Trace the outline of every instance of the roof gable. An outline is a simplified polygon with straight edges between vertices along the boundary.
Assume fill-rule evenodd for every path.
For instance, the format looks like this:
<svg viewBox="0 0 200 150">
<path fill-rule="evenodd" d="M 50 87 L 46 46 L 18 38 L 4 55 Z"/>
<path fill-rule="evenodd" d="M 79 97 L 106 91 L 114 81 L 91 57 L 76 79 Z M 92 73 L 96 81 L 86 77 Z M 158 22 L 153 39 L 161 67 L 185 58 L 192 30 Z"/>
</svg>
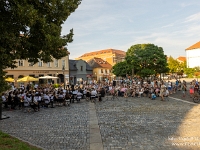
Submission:
<svg viewBox="0 0 200 150">
<path fill-rule="evenodd" d="M 92 71 L 93 69 L 92 68 L 86 61 L 82 60 L 69 60 L 69 69 L 75 71 L 77 70 L 76 64 L 78 63 L 76 62 L 83 61 L 86 65 L 86 70 L 88 71 Z"/>
<path fill-rule="evenodd" d="M 195 44 L 187 48 L 186 50 L 191 50 L 200 48 L 200 41 Z"/>
<path fill-rule="evenodd" d="M 103 59 L 95 57 L 89 61 L 88 62 L 92 68 L 106 68 L 111 69 L 112 67 L 112 65 L 108 63 L 108 62 L 103 60 Z"/>
</svg>

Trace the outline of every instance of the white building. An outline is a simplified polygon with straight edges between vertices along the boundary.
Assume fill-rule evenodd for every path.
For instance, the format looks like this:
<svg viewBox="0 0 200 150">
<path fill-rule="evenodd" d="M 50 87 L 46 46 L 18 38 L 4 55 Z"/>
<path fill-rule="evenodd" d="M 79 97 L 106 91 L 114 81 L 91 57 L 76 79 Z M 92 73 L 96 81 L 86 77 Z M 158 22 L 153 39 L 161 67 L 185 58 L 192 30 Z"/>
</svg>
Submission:
<svg viewBox="0 0 200 150">
<path fill-rule="evenodd" d="M 200 41 L 195 44 L 191 46 L 186 49 L 186 53 L 187 67 L 189 68 L 200 67 Z"/>
</svg>

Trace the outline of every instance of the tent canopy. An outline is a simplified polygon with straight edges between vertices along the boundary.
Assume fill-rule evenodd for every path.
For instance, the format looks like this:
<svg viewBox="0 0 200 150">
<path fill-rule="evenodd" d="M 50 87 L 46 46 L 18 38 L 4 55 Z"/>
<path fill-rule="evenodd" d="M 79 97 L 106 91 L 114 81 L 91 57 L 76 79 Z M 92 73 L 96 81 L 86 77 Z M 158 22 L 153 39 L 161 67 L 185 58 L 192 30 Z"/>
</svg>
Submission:
<svg viewBox="0 0 200 150">
<path fill-rule="evenodd" d="M 36 78 L 30 76 L 26 76 L 22 78 L 17 80 L 17 82 L 23 82 L 36 81 L 40 81 L 38 80 L 40 79 Z"/>
<path fill-rule="evenodd" d="M 39 77 L 39 79 L 57 79 L 59 77 L 47 76 L 42 76 L 44 77 Z"/>
<path fill-rule="evenodd" d="M 9 77 L 5 79 L 5 81 L 10 82 L 15 82 L 15 80 L 13 78 Z"/>
</svg>

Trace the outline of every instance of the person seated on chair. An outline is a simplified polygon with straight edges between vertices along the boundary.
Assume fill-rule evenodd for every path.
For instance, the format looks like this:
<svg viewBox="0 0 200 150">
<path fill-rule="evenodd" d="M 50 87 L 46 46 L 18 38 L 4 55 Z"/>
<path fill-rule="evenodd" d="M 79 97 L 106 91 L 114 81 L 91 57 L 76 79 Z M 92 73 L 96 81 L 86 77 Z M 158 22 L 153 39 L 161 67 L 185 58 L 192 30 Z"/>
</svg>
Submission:
<svg viewBox="0 0 200 150">
<path fill-rule="evenodd" d="M 75 99 L 78 91 L 79 90 L 75 89 L 72 91 L 73 96 L 72 97 L 72 103 L 74 103 L 74 99 Z"/>
<path fill-rule="evenodd" d="M 35 101 L 34 96 L 35 95 L 31 94 L 31 97 L 30 94 L 27 96 L 29 97 L 30 96 L 30 97 L 29 101 L 30 107 L 36 112 L 37 111 Z"/>
<path fill-rule="evenodd" d="M 138 97 L 142 97 L 144 90 L 144 88 L 142 87 L 140 88 L 138 93 L 139 93 Z"/>
<path fill-rule="evenodd" d="M 45 107 L 47 107 L 47 109 L 50 102 L 50 98 L 47 93 L 44 93 L 43 98 Z"/>
<path fill-rule="evenodd" d="M 90 88 L 87 88 L 86 95 L 86 100 L 89 101 L 91 94 L 90 90 L 88 89 Z"/>
<path fill-rule="evenodd" d="M 108 92 L 111 93 L 113 89 L 113 86 L 110 84 L 108 88 Z"/>
<path fill-rule="evenodd" d="M 169 100 L 168 97 L 170 93 L 169 92 L 168 88 L 166 88 L 166 90 L 164 92 L 163 97 L 164 97 L 168 100 Z"/>
<path fill-rule="evenodd" d="M 34 97 L 34 102 L 36 106 L 38 111 L 40 110 L 40 107 L 39 102 L 40 98 L 38 97 L 40 97 L 38 93 L 36 93 Z"/>
<path fill-rule="evenodd" d="M 96 98 L 97 92 L 94 88 L 92 88 L 91 95 L 91 100 Z"/>
<path fill-rule="evenodd" d="M 29 106 L 30 106 L 31 102 L 32 102 L 32 98 L 30 94 L 26 93 L 26 95 L 24 97 L 24 106 L 25 108 Z M 26 111 L 27 110 L 23 111 L 26 112 Z M 29 113 L 29 110 L 28 111 Z"/>
<path fill-rule="evenodd" d="M 64 103 L 63 104 L 64 106 L 68 105 L 68 107 L 71 102 L 71 94 L 70 96 L 69 91 L 66 91 L 64 99 Z"/>
<path fill-rule="evenodd" d="M 145 86 L 144 89 L 144 96 L 148 97 L 149 93 L 149 90 L 147 86 Z"/>
<path fill-rule="evenodd" d="M 80 102 L 80 98 L 81 99 L 83 94 L 82 94 L 80 90 L 79 89 L 76 95 L 77 102 Z"/>
<path fill-rule="evenodd" d="M 83 98 L 86 98 L 87 88 L 84 88 L 83 93 Z"/>
</svg>

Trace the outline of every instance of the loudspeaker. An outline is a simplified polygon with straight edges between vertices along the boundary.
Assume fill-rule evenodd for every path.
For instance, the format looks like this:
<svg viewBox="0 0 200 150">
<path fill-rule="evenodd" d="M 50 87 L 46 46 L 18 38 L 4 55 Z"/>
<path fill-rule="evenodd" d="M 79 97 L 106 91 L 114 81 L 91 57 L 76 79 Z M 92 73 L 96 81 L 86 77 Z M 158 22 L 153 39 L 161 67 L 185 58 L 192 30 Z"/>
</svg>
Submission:
<svg viewBox="0 0 200 150">
<path fill-rule="evenodd" d="M 113 81 L 113 84 L 111 85 L 116 86 L 116 81 Z"/>
</svg>

